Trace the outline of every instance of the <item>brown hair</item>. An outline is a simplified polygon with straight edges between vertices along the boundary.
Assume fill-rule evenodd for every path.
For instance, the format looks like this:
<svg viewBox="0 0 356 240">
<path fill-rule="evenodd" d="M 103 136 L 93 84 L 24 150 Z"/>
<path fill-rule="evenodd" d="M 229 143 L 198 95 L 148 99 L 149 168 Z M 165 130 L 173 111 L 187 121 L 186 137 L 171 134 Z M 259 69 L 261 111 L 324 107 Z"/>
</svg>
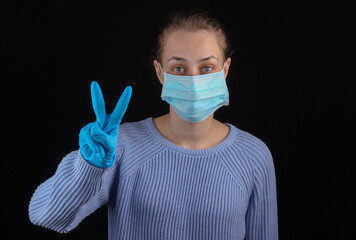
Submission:
<svg viewBox="0 0 356 240">
<path fill-rule="evenodd" d="M 163 19 L 160 32 L 157 39 L 155 52 L 156 58 L 159 62 L 161 60 L 161 56 L 164 49 L 165 41 L 165 37 L 167 33 L 172 30 L 184 29 L 189 31 L 200 30 L 205 30 L 215 32 L 221 40 L 221 49 L 223 53 L 224 60 L 230 56 L 230 51 L 231 45 L 224 28 L 220 22 L 207 11 L 194 9 L 195 10 L 182 11 L 178 11 L 172 12 L 166 15 Z"/>
</svg>

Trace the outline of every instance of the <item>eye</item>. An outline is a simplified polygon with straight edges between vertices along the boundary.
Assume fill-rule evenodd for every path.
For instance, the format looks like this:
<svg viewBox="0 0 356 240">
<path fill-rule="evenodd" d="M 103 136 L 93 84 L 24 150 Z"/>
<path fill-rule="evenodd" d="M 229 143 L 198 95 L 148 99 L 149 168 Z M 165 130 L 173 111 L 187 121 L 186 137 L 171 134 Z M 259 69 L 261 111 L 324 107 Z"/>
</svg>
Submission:
<svg viewBox="0 0 356 240">
<path fill-rule="evenodd" d="M 202 68 L 202 72 L 204 73 L 211 72 L 213 69 L 213 67 L 209 66 L 205 66 Z"/>
<path fill-rule="evenodd" d="M 184 72 L 184 67 L 178 66 L 176 67 L 175 68 L 174 66 L 173 71 L 177 73 L 181 73 Z"/>
</svg>

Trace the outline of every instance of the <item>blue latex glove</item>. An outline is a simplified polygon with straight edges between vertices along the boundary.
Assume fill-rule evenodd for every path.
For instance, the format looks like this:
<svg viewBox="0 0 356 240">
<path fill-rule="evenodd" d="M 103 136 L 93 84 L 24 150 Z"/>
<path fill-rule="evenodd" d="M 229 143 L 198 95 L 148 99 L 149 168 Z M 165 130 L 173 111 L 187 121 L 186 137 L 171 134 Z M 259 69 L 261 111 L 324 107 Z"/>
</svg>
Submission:
<svg viewBox="0 0 356 240">
<path fill-rule="evenodd" d="M 96 122 L 89 123 L 81 129 L 79 136 L 79 142 L 81 154 L 86 161 L 92 165 L 99 168 L 109 168 L 114 164 L 115 158 L 115 152 L 119 128 L 121 121 L 126 110 L 132 94 L 132 90 L 131 86 L 126 87 L 119 100 L 115 108 L 111 114 L 107 114 L 106 112 L 104 99 L 98 83 L 94 81 L 91 84 L 91 91 L 92 103 L 96 118 Z"/>
</svg>

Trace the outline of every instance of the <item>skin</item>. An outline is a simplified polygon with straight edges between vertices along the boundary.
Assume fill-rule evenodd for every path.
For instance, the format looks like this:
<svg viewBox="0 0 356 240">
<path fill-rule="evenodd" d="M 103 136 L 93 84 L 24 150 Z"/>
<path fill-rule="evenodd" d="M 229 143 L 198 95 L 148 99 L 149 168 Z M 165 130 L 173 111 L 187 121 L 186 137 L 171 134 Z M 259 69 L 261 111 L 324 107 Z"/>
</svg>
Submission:
<svg viewBox="0 0 356 240">
<path fill-rule="evenodd" d="M 182 75 L 189 75 L 191 76 L 216 72 L 221 71 L 224 63 L 223 54 L 220 44 L 220 40 L 216 33 L 204 30 L 191 31 L 180 29 L 168 32 L 165 36 L 165 42 L 161 58 L 161 64 L 163 71 L 171 74 Z M 226 138 L 230 130 L 228 126 L 214 119 L 213 114 L 203 121 L 196 123 L 187 122 L 179 116 L 171 106 L 168 114 L 155 118 L 154 122 L 160 134 L 173 143 L 184 148 L 195 149 L 202 149 L 211 147 L 217 145 Z M 153 64 L 159 81 L 163 85 L 164 79 L 158 60 L 154 60 Z M 228 57 L 225 61 L 224 73 L 226 79 L 231 61 Z"/>
</svg>

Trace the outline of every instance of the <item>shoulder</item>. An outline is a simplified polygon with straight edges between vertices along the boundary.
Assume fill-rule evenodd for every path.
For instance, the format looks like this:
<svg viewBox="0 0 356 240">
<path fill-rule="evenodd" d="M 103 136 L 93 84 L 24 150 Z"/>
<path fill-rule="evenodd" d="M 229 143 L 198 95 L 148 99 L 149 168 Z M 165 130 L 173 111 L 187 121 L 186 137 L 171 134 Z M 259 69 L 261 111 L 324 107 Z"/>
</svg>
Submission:
<svg viewBox="0 0 356 240">
<path fill-rule="evenodd" d="M 121 147 L 118 147 L 138 157 L 140 153 L 144 153 L 148 151 L 150 154 L 147 155 L 147 157 L 157 153 L 165 148 L 162 145 L 158 144 L 156 137 L 153 132 L 152 128 L 154 127 L 152 117 L 151 117 L 135 122 L 128 122 L 121 125 L 120 126 L 119 130 L 117 144 Z"/>
<path fill-rule="evenodd" d="M 140 121 L 134 122 L 127 122 L 121 125 L 120 124 L 117 145 L 117 154 L 118 160 L 117 162 L 120 167 L 120 179 L 125 179 L 137 170 L 143 164 L 151 160 L 164 149 L 162 146 L 155 141 L 154 137 L 151 132 L 150 127 L 150 123 L 152 120 L 152 118 L 147 118 Z"/>
<path fill-rule="evenodd" d="M 271 154 L 269 149 L 265 143 L 259 138 L 248 132 L 236 127 L 231 124 L 227 124 L 229 125 L 231 129 L 231 133 L 233 136 L 233 144 L 239 148 L 240 149 L 245 151 L 250 154 L 256 155 L 257 154 Z"/>
<path fill-rule="evenodd" d="M 143 120 L 132 122 L 126 122 L 121 124 L 119 128 L 119 132 L 125 132 L 129 131 L 132 132 L 132 131 L 140 133 L 143 129 L 144 131 L 146 127 L 145 121 L 146 123 L 147 119 L 143 119 Z"/>
<path fill-rule="evenodd" d="M 147 119 L 144 119 L 139 121 L 122 123 L 119 128 L 116 151 L 117 151 L 117 156 L 121 156 L 123 153 L 123 151 L 127 151 L 130 149 L 138 149 L 142 148 L 142 145 L 148 145 L 146 144 L 152 142 L 151 138 L 152 138 L 150 134 L 146 123 Z"/>
<path fill-rule="evenodd" d="M 120 125 L 119 130 L 118 137 L 119 139 L 123 139 L 130 142 L 132 141 L 136 141 L 137 139 L 141 139 L 147 137 L 148 137 L 149 134 L 146 123 L 147 119 L 144 119 L 139 121 L 133 122 L 127 122 Z"/>
<path fill-rule="evenodd" d="M 254 168 L 260 166 L 273 166 L 273 161 L 271 152 L 267 145 L 259 138 L 246 131 L 240 129 L 230 124 L 230 125 L 233 130 L 234 136 L 233 147 L 248 159 L 247 160 L 252 164 Z"/>
<path fill-rule="evenodd" d="M 238 128 L 234 127 L 235 133 L 235 139 L 234 141 L 235 151 L 239 152 L 239 156 L 245 160 L 238 162 L 241 164 L 246 164 L 250 170 L 252 183 L 258 188 L 263 188 L 267 183 L 273 185 L 275 184 L 275 174 L 274 163 L 272 155 L 268 147 L 262 140 L 255 136 L 249 133 Z"/>
</svg>

